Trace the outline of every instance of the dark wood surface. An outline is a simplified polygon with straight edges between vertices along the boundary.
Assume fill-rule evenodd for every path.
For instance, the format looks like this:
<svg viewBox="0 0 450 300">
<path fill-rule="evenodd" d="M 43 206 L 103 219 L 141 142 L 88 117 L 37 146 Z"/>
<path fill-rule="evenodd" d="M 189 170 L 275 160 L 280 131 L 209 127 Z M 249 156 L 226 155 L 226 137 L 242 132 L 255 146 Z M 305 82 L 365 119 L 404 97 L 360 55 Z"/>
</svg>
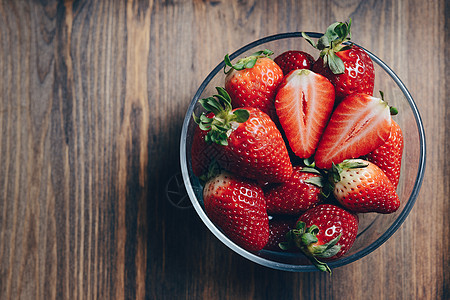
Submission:
<svg viewBox="0 0 450 300">
<path fill-rule="evenodd" d="M 0 1 L 0 299 L 360 299 L 443 299 L 449 297 L 449 144 L 450 137 L 449 104 L 449 1 L 386 1 L 52 1 Z M 210 233 L 192 208 L 184 208 L 183 188 L 178 186 L 180 178 L 179 143 L 184 114 L 198 86 L 225 54 L 266 35 L 290 31 L 322 31 L 335 20 L 344 21 L 351 17 L 353 21 L 353 40 L 369 49 L 390 65 L 409 89 L 420 111 L 425 127 L 427 142 L 427 167 L 423 185 L 415 206 L 403 225 L 385 244 L 363 259 L 333 271 L 333 276 L 317 273 L 292 273 L 273 270 L 252 263 L 232 252 Z M 179 190 L 181 195 L 167 194 L 167 184 L 172 192 Z"/>
</svg>

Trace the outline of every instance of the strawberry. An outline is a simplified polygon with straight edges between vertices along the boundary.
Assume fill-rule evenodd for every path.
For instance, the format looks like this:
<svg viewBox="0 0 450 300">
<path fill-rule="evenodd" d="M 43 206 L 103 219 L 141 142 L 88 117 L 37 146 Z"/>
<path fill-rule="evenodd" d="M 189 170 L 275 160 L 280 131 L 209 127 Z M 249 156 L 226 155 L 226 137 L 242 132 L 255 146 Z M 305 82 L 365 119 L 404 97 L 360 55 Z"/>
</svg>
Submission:
<svg viewBox="0 0 450 300">
<path fill-rule="evenodd" d="M 290 230 L 295 228 L 297 217 L 276 216 L 276 217 L 269 218 L 269 238 L 267 243 L 263 249 L 274 251 L 281 251 L 279 244 L 286 241 L 286 235 Z"/>
<path fill-rule="evenodd" d="M 294 50 L 290 50 L 282 53 L 275 58 L 274 62 L 278 64 L 282 70 L 284 75 L 286 75 L 290 72 L 294 70 L 301 69 L 311 69 L 314 62 L 314 58 L 310 54 L 303 51 Z"/>
<path fill-rule="evenodd" d="M 331 271 L 327 264 L 317 259 L 333 260 L 343 256 L 351 247 L 355 241 L 358 230 L 359 221 L 357 216 L 335 205 L 329 204 L 322 204 L 310 209 L 300 216 L 297 222 L 296 229 L 291 230 L 287 235 L 287 241 L 279 245 L 284 249 L 289 249 L 293 247 L 298 247 L 319 270 L 331 273 Z"/>
<path fill-rule="evenodd" d="M 221 172 L 207 181 L 204 187 L 203 194 L 203 199 L 206 213 L 213 223 L 220 227 L 229 238 L 238 245 L 249 251 L 259 251 L 266 245 L 269 237 L 269 224 L 265 201 L 262 189 L 258 185 L 253 182 L 225 172 Z"/>
<path fill-rule="evenodd" d="M 388 139 L 391 128 L 391 124 L 390 107 L 382 99 L 364 94 L 352 94 L 344 99 L 335 109 L 323 134 L 319 143 L 314 157 L 317 168 L 331 168 L 332 163 L 338 164 L 345 159 L 356 158 L 368 154 L 383 144 Z"/>
<path fill-rule="evenodd" d="M 318 204 L 321 200 L 319 196 L 321 192 L 321 186 L 310 183 L 312 177 L 317 178 L 320 183 L 320 173 L 316 173 L 315 169 L 307 168 L 303 168 L 299 166 L 295 166 L 291 176 L 288 180 L 278 185 L 272 186 L 265 192 L 265 196 L 267 204 L 267 210 L 269 214 L 276 214 L 297 215 Z"/>
<path fill-rule="evenodd" d="M 361 159 L 349 159 L 333 167 L 330 178 L 334 180 L 334 188 L 333 193 L 337 201 L 342 205 L 351 211 L 359 213 L 372 212 L 376 212 L 384 214 L 395 212 L 400 207 L 400 201 L 395 187 L 383 171 L 376 165 L 368 161 Z"/>
<path fill-rule="evenodd" d="M 208 149 L 212 146 L 204 141 L 206 134 L 207 136 L 207 131 L 202 131 L 199 127 L 195 127 L 192 145 L 191 150 L 191 157 L 192 169 L 194 174 L 199 177 L 207 171 L 209 163 L 211 162 L 211 158 L 208 154 Z"/>
<path fill-rule="evenodd" d="M 274 53 L 267 49 L 255 53 L 239 60 L 233 66 L 227 54 L 225 57 L 225 65 L 231 68 L 226 72 L 225 88 L 232 100 L 232 106 L 236 108 L 241 107 L 253 107 L 258 108 L 276 120 L 276 116 L 273 103 L 277 88 L 283 77 L 283 71 L 269 56 Z"/>
<path fill-rule="evenodd" d="M 401 164 L 404 143 L 402 131 L 400 127 L 396 122 L 392 120 L 391 132 L 388 139 L 384 144 L 373 151 L 366 155 L 366 159 L 371 162 L 375 164 L 382 169 L 387 176 L 395 187 L 397 187 L 399 181 Z"/>
<path fill-rule="evenodd" d="M 219 154 L 216 160 L 221 167 L 233 173 L 239 174 L 244 177 L 256 180 L 260 182 L 282 182 L 288 179 L 292 172 L 292 165 L 283 139 L 279 130 L 269 116 L 258 109 L 250 107 L 243 109 L 232 109 L 230 97 L 223 88 L 217 87 L 218 95 L 200 100 L 200 102 L 207 111 L 215 113 L 213 118 L 208 118 L 205 113 L 194 119 L 202 130 L 209 131 L 204 139 L 209 142 L 218 144 Z"/>
<path fill-rule="evenodd" d="M 361 48 L 353 44 L 348 43 L 351 37 L 350 27 L 351 25 L 351 20 L 347 23 L 337 22 L 329 26 L 325 34 L 315 43 L 304 33 L 301 34 L 312 46 L 321 51 L 319 57 L 312 67 L 314 72 L 321 74 L 329 79 L 335 87 L 336 91 L 336 102 L 338 103 L 347 96 L 354 93 L 365 93 L 373 96 L 374 81 L 375 75 L 373 63 L 369 55 Z"/>
<path fill-rule="evenodd" d="M 205 141 L 206 136 L 208 131 L 202 130 L 197 126 L 194 131 L 193 139 L 191 149 L 191 160 L 193 173 L 198 177 L 203 176 L 207 172 L 211 162 L 217 158 L 218 152 L 214 145 Z M 213 117 L 213 113 L 209 113 L 207 117 Z"/>
<path fill-rule="evenodd" d="M 283 80 L 279 87 L 275 101 L 275 106 L 279 121 L 283 129 L 292 151 L 300 158 L 308 158 L 313 155 L 325 127 L 332 112 L 335 96 L 333 85 L 324 77 L 311 71 L 303 69 L 290 72 Z"/>
</svg>

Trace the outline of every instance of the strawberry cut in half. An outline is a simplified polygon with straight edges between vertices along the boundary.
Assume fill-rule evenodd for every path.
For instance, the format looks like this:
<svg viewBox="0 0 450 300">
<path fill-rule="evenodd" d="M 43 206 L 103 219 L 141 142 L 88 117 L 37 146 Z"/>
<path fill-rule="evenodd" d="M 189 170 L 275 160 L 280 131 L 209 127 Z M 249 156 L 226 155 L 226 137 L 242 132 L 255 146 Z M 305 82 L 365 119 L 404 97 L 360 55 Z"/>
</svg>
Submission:
<svg viewBox="0 0 450 300">
<path fill-rule="evenodd" d="M 213 176 L 205 183 L 203 194 L 203 199 L 206 213 L 213 223 L 222 229 L 225 234 L 234 242 L 246 250 L 255 252 L 260 250 L 267 244 L 269 237 L 269 221 L 266 209 L 266 205 L 263 192 L 260 186 L 253 182 L 223 171 Z"/>
<path fill-rule="evenodd" d="M 320 141 L 314 157 L 317 168 L 327 169 L 331 168 L 333 163 L 337 164 L 346 159 L 355 158 L 365 155 L 371 152 L 382 145 L 389 137 L 392 122 L 390 112 L 390 108 L 386 102 L 381 99 L 365 94 L 353 94 L 348 96 L 337 106 L 332 115 Z"/>
<path fill-rule="evenodd" d="M 283 80 L 276 95 L 275 104 L 276 111 L 281 125 L 292 150 L 299 158 L 308 158 L 313 155 L 332 112 L 334 104 L 335 94 L 334 88 L 330 81 L 321 75 L 305 69 L 291 71 Z"/>
</svg>

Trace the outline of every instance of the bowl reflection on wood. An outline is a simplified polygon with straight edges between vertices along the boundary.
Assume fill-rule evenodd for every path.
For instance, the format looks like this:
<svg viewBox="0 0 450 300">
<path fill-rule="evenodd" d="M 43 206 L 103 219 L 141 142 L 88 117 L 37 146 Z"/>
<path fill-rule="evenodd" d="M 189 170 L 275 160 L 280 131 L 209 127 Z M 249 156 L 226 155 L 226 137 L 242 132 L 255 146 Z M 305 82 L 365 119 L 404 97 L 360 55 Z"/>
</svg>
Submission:
<svg viewBox="0 0 450 300">
<path fill-rule="evenodd" d="M 424 173 L 426 152 L 424 131 L 421 118 L 413 99 L 407 89 L 395 73 L 382 61 L 370 52 L 366 50 L 374 63 L 375 71 L 375 94 L 380 90 L 384 92 L 385 98 L 391 106 L 397 107 L 400 113 L 394 118 L 402 129 L 404 137 L 404 148 L 400 180 L 397 190 L 401 203 L 400 207 L 395 213 L 384 215 L 369 213 L 359 215 L 360 222 L 358 234 L 355 242 L 349 252 L 343 258 L 328 263 L 331 269 L 351 263 L 367 255 L 379 247 L 394 234 L 404 221 L 413 207 L 421 185 Z M 183 180 L 189 197 L 197 213 L 204 223 L 213 234 L 233 251 L 254 262 L 270 268 L 296 272 L 316 271 L 317 270 L 301 253 L 290 253 L 262 250 L 257 253 L 251 253 L 238 246 L 225 235 L 211 221 L 206 214 L 203 206 L 202 187 L 199 180 L 192 172 L 190 151 L 192 144 L 194 130 L 197 125 L 192 118 L 193 113 L 199 116 L 203 109 L 197 100 L 214 95 L 216 86 L 223 86 L 225 76 L 223 72 L 224 62 L 220 62 L 211 72 L 202 83 L 191 101 L 184 120 L 181 137 L 180 148 L 180 157 Z M 231 60 L 239 57 L 243 57 L 262 49 L 269 49 L 275 52 L 274 56 L 288 50 L 300 50 L 311 53 L 310 45 L 303 39 L 300 31 L 269 36 L 248 44 L 230 55 Z M 313 38 L 319 38 L 323 34 L 315 33 L 306 33 Z"/>
</svg>

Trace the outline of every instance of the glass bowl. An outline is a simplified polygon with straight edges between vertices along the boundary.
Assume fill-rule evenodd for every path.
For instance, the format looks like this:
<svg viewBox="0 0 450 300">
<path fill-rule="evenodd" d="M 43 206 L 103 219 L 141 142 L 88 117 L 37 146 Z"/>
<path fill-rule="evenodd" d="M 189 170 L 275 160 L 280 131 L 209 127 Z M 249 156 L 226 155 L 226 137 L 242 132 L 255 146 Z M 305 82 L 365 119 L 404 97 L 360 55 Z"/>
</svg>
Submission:
<svg viewBox="0 0 450 300">
<path fill-rule="evenodd" d="M 395 213 L 384 215 L 373 213 L 359 214 L 360 223 L 357 237 L 350 251 L 339 260 L 328 262 L 329 268 L 336 268 L 353 262 L 367 255 L 379 247 L 392 236 L 405 220 L 412 208 L 418 195 L 424 173 L 426 152 L 424 130 L 419 112 L 413 99 L 405 86 L 398 77 L 386 64 L 373 54 L 366 50 L 374 63 L 375 73 L 375 85 L 374 92 L 376 96 L 381 89 L 390 105 L 397 107 L 400 113 L 393 118 L 402 128 L 404 139 L 404 149 L 402 161 L 401 174 L 397 192 L 401 201 L 401 206 Z M 253 253 L 245 250 L 234 243 L 209 219 L 204 209 L 202 195 L 202 187 L 197 177 L 193 174 L 190 160 L 194 129 L 196 125 L 192 117 L 194 111 L 199 116 L 202 110 L 197 100 L 211 96 L 216 93 L 215 86 L 224 86 L 225 75 L 223 71 L 225 65 L 222 60 L 211 72 L 201 84 L 193 98 L 186 113 L 181 134 L 180 155 L 183 180 L 189 197 L 196 211 L 208 229 L 222 242 L 236 253 L 254 262 L 273 269 L 298 272 L 318 271 L 301 253 L 292 253 L 263 250 Z M 302 50 L 314 55 L 315 51 L 301 35 L 300 31 L 269 36 L 255 41 L 241 48 L 230 55 L 230 59 L 241 58 L 263 49 L 268 49 L 274 51 L 273 58 L 287 50 Z M 322 34 L 308 32 L 309 36 L 315 39 L 319 38 Z"/>
</svg>

